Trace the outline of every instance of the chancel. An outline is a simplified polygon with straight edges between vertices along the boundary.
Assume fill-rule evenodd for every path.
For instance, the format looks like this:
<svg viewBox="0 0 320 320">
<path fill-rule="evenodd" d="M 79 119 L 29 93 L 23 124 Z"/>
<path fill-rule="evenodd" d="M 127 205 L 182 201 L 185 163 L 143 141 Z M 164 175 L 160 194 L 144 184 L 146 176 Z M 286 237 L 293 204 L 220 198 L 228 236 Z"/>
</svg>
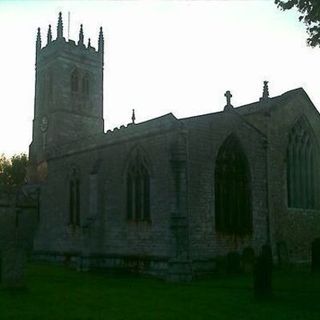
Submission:
<svg viewBox="0 0 320 320">
<path fill-rule="evenodd" d="M 49 25 L 46 45 L 42 46 L 40 28 L 36 40 L 36 79 L 33 136 L 29 151 L 31 164 L 29 170 L 29 180 L 40 185 L 39 225 L 34 243 L 35 255 L 40 259 L 71 262 L 82 268 L 127 268 L 169 279 L 185 280 L 214 269 L 216 257 L 251 248 L 257 253 L 264 244 L 270 244 L 276 260 L 279 245 L 286 250 L 290 260 L 295 262 L 308 261 L 310 257 L 310 244 L 319 234 L 320 217 L 319 190 L 319 152 L 320 120 L 318 111 L 302 88 L 294 89 L 275 97 L 269 96 L 268 81 L 264 82 L 261 95 L 257 95 L 257 101 L 238 107 L 231 105 L 231 91 L 225 92 L 226 106 L 218 112 L 178 119 L 171 113 L 143 122 L 137 122 L 133 108 L 130 123 L 104 133 L 103 104 L 104 54 L 105 50 L 103 31 L 100 27 L 97 49 L 84 43 L 85 27 L 81 25 L 78 42 L 63 37 L 63 20 L 60 12 L 55 40 Z"/>
</svg>

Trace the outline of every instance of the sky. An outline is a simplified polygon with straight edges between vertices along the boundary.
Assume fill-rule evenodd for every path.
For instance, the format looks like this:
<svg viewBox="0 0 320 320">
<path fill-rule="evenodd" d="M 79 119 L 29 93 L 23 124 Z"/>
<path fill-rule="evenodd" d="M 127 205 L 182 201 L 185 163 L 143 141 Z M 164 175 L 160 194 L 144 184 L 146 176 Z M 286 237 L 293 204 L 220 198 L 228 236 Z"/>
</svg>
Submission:
<svg viewBox="0 0 320 320">
<path fill-rule="evenodd" d="M 320 105 L 320 50 L 307 47 L 305 26 L 298 21 L 298 13 L 292 10 L 281 12 L 271 0 L 252 0 L 172 1 L 168 0 L 92 1 L 14 1 L 0 0 L 0 88 L 1 98 L 0 111 L 0 153 L 10 156 L 16 153 L 27 152 L 31 139 L 34 102 L 35 50 L 36 30 L 40 26 L 42 34 L 42 44 L 46 43 L 47 26 L 51 23 L 55 39 L 58 13 L 62 12 L 64 23 L 64 33 L 67 37 L 68 13 L 70 11 L 70 39 L 78 40 L 79 24 L 83 23 L 85 44 L 90 36 L 92 46 L 97 47 L 99 27 L 103 26 L 105 41 L 104 95 L 104 109 L 105 131 L 130 122 L 133 107 L 136 114 L 136 122 L 141 122 L 171 112 L 178 118 L 219 111 L 226 105 L 224 92 L 229 89 L 233 95 L 232 103 L 235 107 L 257 101 L 262 93 L 263 81 L 268 79 L 270 96 L 275 96 L 298 87 L 304 88 L 318 109 Z"/>
</svg>

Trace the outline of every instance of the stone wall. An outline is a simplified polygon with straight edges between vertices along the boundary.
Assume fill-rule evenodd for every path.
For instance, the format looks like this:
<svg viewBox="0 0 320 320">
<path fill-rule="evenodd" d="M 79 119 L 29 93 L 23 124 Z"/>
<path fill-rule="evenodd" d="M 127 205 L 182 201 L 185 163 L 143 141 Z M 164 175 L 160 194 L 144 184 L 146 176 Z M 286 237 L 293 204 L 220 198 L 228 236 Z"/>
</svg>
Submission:
<svg viewBox="0 0 320 320">
<path fill-rule="evenodd" d="M 267 220 L 266 185 L 265 175 L 266 171 L 266 161 L 265 136 L 246 122 L 237 114 L 233 111 L 197 117 L 185 120 L 188 127 L 189 157 L 188 161 L 189 177 L 188 189 L 189 196 L 188 203 L 190 223 L 190 248 L 194 269 L 212 268 L 214 258 L 219 255 L 225 255 L 231 251 L 241 252 L 244 247 L 251 246 L 257 251 L 261 245 L 265 243 L 268 237 Z M 252 205 L 253 231 L 252 235 L 242 236 L 228 235 L 217 232 L 215 228 L 215 193 L 214 186 L 216 157 L 222 144 L 230 134 L 236 135 L 240 142 L 248 159 L 250 172 L 251 198 Z"/>
<path fill-rule="evenodd" d="M 158 120 L 157 125 L 151 126 L 147 123 L 120 129 L 119 132 L 107 133 L 104 140 L 96 140 L 94 145 L 87 146 L 87 151 L 82 152 L 83 144 L 71 146 L 64 157 L 59 155 L 61 151 L 53 152 L 48 160 L 48 172 L 47 181 L 43 183 L 41 192 L 39 231 L 35 240 L 35 246 L 36 254 L 45 258 L 53 254 L 57 260 L 63 261 L 73 256 L 78 259 L 85 259 L 94 266 L 117 266 L 126 264 L 131 265 L 143 264 L 151 271 L 158 268 L 163 269 L 167 262 L 174 253 L 170 223 L 174 192 L 174 180 L 171 163 L 171 145 L 175 142 L 177 129 L 175 118 L 169 115 L 168 119 Z M 148 169 L 150 174 L 150 205 L 151 221 L 128 221 L 126 209 L 126 169 L 131 156 L 138 149 L 143 153 L 150 165 Z M 81 219 L 80 226 L 73 226 L 69 224 L 69 183 L 70 173 L 74 167 L 78 169 L 80 182 L 80 197 Z M 161 132 L 157 126 L 162 126 Z"/>
<path fill-rule="evenodd" d="M 247 246 L 252 247 L 257 253 L 263 244 L 270 241 L 276 258 L 278 244 L 286 244 L 292 262 L 310 259 L 310 243 L 319 233 L 320 217 L 318 210 L 300 210 L 288 208 L 286 185 L 286 151 L 290 129 L 297 119 L 302 115 L 307 119 L 318 140 L 320 131 L 319 114 L 303 91 L 297 91 L 276 98 L 250 105 L 249 110 L 245 107 L 228 111 L 178 120 L 171 114 L 139 124 L 131 124 L 100 135 L 87 137 L 74 143 L 48 149 L 46 154 L 48 175 L 41 188 L 40 215 L 40 225 L 35 242 L 36 255 L 45 259 L 74 264 L 83 270 L 92 267 L 126 268 L 158 275 L 169 275 L 170 279 L 189 279 L 191 274 L 214 268 L 215 257 L 234 251 L 240 252 Z M 216 232 L 215 221 L 214 177 L 216 160 L 220 147 L 230 134 L 234 134 L 240 142 L 249 164 L 253 226 L 252 234 L 245 236 L 226 235 Z M 143 221 L 128 221 L 126 214 L 126 169 L 131 156 L 139 148 L 147 160 L 150 177 L 151 222 Z M 81 224 L 77 226 L 69 225 L 69 179 L 74 167 L 78 173 L 80 184 Z"/>
<path fill-rule="evenodd" d="M 27 258 L 31 253 L 33 244 L 33 238 L 37 222 L 37 198 L 31 198 L 20 193 L 7 194 L 1 193 L 0 196 L 0 246 L 1 282 L 3 286 L 10 287 L 20 287 L 25 285 L 25 279 L 24 275 Z"/>
<path fill-rule="evenodd" d="M 287 180 L 286 163 L 287 165 L 287 149 L 290 130 L 299 118 L 303 117 L 310 126 L 309 131 L 313 134 L 319 145 L 320 129 L 320 117 L 318 112 L 302 88 L 293 91 L 286 93 L 278 98 L 277 104 L 274 105 L 271 99 L 268 112 L 251 114 L 246 116 L 251 123 L 258 124 L 263 129 L 268 138 L 267 150 L 268 164 L 268 202 L 270 213 L 271 239 L 275 258 L 279 257 L 279 247 L 283 255 L 287 254 L 291 262 L 306 262 L 310 261 L 311 255 L 311 244 L 314 239 L 320 235 L 320 210 L 297 209 L 288 207 Z"/>
</svg>

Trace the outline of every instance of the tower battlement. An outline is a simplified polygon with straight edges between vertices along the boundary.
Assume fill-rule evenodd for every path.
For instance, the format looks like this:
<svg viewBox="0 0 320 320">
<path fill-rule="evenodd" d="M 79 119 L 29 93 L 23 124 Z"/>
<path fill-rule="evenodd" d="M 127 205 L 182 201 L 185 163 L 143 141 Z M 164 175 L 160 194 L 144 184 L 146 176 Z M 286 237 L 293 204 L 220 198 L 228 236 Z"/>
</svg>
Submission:
<svg viewBox="0 0 320 320">
<path fill-rule="evenodd" d="M 59 15 L 57 27 L 57 34 L 56 39 L 53 39 L 52 34 L 51 25 L 49 25 L 47 33 L 47 38 L 46 45 L 42 46 L 41 30 L 38 28 L 36 44 L 36 63 L 41 59 L 46 59 L 52 55 L 56 55 L 58 52 L 62 55 L 71 55 L 74 57 L 81 56 L 81 58 L 85 57 L 91 60 L 103 63 L 104 45 L 104 41 L 102 28 L 101 26 L 98 38 L 98 48 L 91 46 L 91 40 L 89 37 L 87 45 L 84 44 L 84 39 L 83 24 L 80 25 L 79 37 L 78 41 L 68 39 L 67 41 L 63 35 L 63 28 L 62 15 L 60 11 Z"/>
</svg>

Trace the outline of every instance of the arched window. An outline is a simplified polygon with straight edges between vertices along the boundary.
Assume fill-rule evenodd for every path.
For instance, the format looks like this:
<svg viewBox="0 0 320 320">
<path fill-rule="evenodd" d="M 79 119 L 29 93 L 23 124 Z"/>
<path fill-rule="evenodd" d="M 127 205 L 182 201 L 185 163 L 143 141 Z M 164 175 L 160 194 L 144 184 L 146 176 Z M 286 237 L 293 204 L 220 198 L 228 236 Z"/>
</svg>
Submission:
<svg viewBox="0 0 320 320">
<path fill-rule="evenodd" d="M 86 74 L 82 79 L 82 93 L 86 96 L 90 95 L 89 94 L 89 76 Z"/>
<path fill-rule="evenodd" d="M 77 93 L 79 90 L 79 75 L 77 70 L 74 70 L 71 75 L 71 91 L 75 93 Z"/>
<path fill-rule="evenodd" d="M 240 235 L 250 233 L 252 229 L 251 200 L 250 191 L 250 175 L 248 162 L 246 157 L 237 138 L 233 135 L 230 135 L 220 148 L 216 161 L 215 174 L 215 220 L 216 230 L 220 232 Z"/>
<path fill-rule="evenodd" d="M 290 131 L 287 152 L 287 183 L 288 207 L 294 208 L 315 209 L 319 209 L 318 190 L 319 177 L 318 164 L 318 159 L 319 159 L 317 146 L 312 135 L 310 133 L 306 121 L 302 118 L 300 118 Z"/>
<path fill-rule="evenodd" d="M 69 225 L 76 226 L 80 226 L 80 182 L 79 175 L 76 169 L 74 168 L 69 179 Z"/>
<path fill-rule="evenodd" d="M 149 173 L 146 166 L 145 161 L 142 156 L 140 152 L 137 152 L 131 161 L 128 167 L 127 172 L 126 178 L 127 194 L 127 216 L 128 220 L 141 221 L 150 221 L 150 180 Z"/>
</svg>

